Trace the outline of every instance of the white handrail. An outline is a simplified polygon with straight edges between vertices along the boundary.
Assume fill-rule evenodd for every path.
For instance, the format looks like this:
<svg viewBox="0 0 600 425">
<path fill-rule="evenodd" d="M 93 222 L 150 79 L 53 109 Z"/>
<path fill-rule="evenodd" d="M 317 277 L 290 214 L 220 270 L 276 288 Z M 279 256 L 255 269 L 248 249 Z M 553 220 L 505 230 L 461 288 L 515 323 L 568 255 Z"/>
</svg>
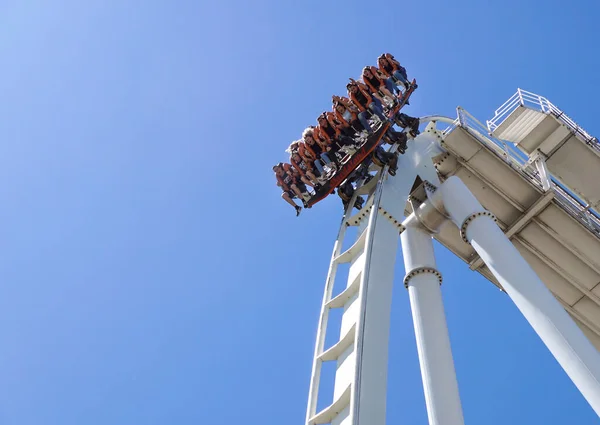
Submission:
<svg viewBox="0 0 600 425">
<path fill-rule="evenodd" d="M 542 112 L 546 114 L 551 114 L 564 124 L 588 145 L 594 149 L 600 152 L 600 144 L 597 138 L 593 137 L 582 128 L 572 119 L 547 99 L 534 93 L 519 88 L 516 93 L 495 111 L 494 117 L 486 122 L 488 130 L 491 134 L 517 107 L 522 106 Z"/>
</svg>

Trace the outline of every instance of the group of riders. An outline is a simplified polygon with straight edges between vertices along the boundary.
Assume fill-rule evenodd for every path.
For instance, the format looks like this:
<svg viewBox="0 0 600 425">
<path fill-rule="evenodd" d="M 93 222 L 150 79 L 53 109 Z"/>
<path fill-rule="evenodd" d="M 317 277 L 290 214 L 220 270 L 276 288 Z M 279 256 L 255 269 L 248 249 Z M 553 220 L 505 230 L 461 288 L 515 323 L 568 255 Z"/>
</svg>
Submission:
<svg viewBox="0 0 600 425">
<path fill-rule="evenodd" d="M 377 66 L 368 66 L 363 69 L 361 81 L 351 80 L 346 86 L 348 97 L 332 96 L 332 111 L 323 112 L 317 119 L 318 125 L 308 127 L 303 131 L 301 139 L 293 142 L 286 151 L 291 155 L 288 163 L 279 163 L 273 167 L 277 181 L 283 192 L 281 197 L 296 210 L 298 216 L 303 208 L 294 202 L 294 198 L 301 200 L 305 208 L 309 206 L 308 201 L 326 182 L 332 178 L 349 158 L 385 123 L 396 123 L 414 137 L 418 134 L 419 120 L 399 112 L 398 107 L 408 103 L 409 90 L 417 89 L 416 81 L 412 83 L 408 80 L 405 68 L 388 52 L 378 57 Z M 379 166 L 388 165 L 389 174 L 395 175 L 397 168 L 398 152 L 403 153 L 406 147 L 407 135 L 404 131 L 398 132 L 390 125 L 382 139 L 386 143 L 398 145 L 398 151 L 394 153 L 387 151 L 380 145 L 375 148 L 371 157 L 372 161 Z M 347 180 L 337 188 L 346 209 L 354 191 L 351 181 Z M 363 177 L 368 178 L 368 165 L 361 164 Z M 354 205 L 359 210 L 362 206 L 362 198 L 358 197 Z M 313 193 L 309 193 L 307 186 L 312 188 Z"/>
</svg>

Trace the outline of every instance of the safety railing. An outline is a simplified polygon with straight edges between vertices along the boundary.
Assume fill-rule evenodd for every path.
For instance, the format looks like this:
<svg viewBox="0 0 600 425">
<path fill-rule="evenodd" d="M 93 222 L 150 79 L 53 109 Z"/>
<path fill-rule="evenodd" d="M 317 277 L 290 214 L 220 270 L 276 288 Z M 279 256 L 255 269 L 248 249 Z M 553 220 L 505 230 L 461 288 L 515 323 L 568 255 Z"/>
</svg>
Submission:
<svg viewBox="0 0 600 425">
<path fill-rule="evenodd" d="M 449 133 L 453 130 L 458 126 L 460 125 L 459 118 L 458 118 L 451 124 L 445 124 L 448 126 L 441 130 L 443 136 L 444 136 Z"/>
<path fill-rule="evenodd" d="M 492 133 L 517 107 L 522 106 L 548 114 L 552 115 L 565 125 L 585 143 L 594 149 L 600 152 L 600 143 L 597 138 L 592 136 L 588 133 L 572 119 L 548 100 L 546 98 L 519 88 L 517 92 L 495 111 L 494 117 L 486 122 L 489 133 Z"/>
<path fill-rule="evenodd" d="M 538 172 L 534 165 L 528 162 L 528 157 L 511 143 L 496 138 L 490 135 L 488 128 L 460 106 L 457 110 L 458 118 L 458 125 L 496 155 L 502 159 L 513 169 L 541 190 L 543 190 L 543 185 Z M 552 188 L 555 194 L 555 201 L 561 208 L 600 238 L 600 215 L 574 194 L 563 188 L 557 180 L 551 177 Z M 496 112 L 505 108 L 511 100 L 501 107 Z"/>
<path fill-rule="evenodd" d="M 508 163 L 518 165 L 519 171 L 529 158 L 511 143 L 491 137 L 489 135 L 487 127 L 485 126 L 467 111 L 461 107 L 457 108 L 458 119 L 461 127 L 478 139 L 485 140 L 485 144 L 503 158 Z"/>
</svg>

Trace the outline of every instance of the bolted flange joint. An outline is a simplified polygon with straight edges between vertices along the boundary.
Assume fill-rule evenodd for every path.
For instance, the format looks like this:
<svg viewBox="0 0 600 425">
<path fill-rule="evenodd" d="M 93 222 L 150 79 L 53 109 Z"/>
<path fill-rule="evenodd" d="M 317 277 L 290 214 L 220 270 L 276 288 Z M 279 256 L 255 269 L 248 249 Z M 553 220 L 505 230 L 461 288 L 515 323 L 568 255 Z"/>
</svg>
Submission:
<svg viewBox="0 0 600 425">
<path fill-rule="evenodd" d="M 368 206 L 370 207 L 364 208 L 358 214 L 353 221 L 346 221 L 346 225 L 347 227 L 351 226 L 355 226 L 359 225 L 362 220 L 366 217 L 367 217 L 370 212 L 372 209 L 372 205 Z"/>
<path fill-rule="evenodd" d="M 493 221 L 497 223 L 497 219 L 494 214 L 488 211 L 477 212 L 472 214 L 465 219 L 462 224 L 460 228 L 460 235 L 462 239 L 465 243 L 470 244 L 470 242 L 467 238 L 466 233 L 468 227 L 470 223 L 479 217 L 484 216 L 490 217 Z"/>
<path fill-rule="evenodd" d="M 442 276 L 440 272 L 436 269 L 431 267 L 420 267 L 412 270 L 405 276 L 404 281 L 405 288 L 409 289 L 408 288 L 408 285 L 411 278 L 418 275 L 427 273 L 434 274 L 438 279 L 440 286 L 442 283 Z"/>
<path fill-rule="evenodd" d="M 402 233 L 405 229 L 405 228 L 402 223 L 398 220 L 391 214 L 382 207 L 380 205 L 379 210 L 379 212 L 386 218 L 398 229 L 399 233 Z"/>
</svg>

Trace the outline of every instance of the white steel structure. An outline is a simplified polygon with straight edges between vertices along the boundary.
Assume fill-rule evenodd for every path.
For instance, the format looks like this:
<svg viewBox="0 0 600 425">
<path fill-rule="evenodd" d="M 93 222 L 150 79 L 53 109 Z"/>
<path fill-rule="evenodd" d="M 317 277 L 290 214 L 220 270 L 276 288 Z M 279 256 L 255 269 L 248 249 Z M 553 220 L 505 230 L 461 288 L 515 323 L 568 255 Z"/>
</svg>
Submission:
<svg viewBox="0 0 600 425">
<path fill-rule="evenodd" d="M 368 195 L 364 208 L 353 215 L 346 211 L 335 245 L 326 282 L 317 336 L 305 424 L 385 425 L 389 326 L 394 265 L 400 236 L 405 266 L 404 284 L 409 292 L 428 415 L 430 424 L 460 425 L 464 423 L 440 288 L 443 274 L 436 266 L 433 250 L 433 237 L 504 291 L 520 310 L 595 411 L 600 415 L 600 296 L 600 217 L 596 211 L 600 206 L 600 143 L 546 99 L 521 90 L 499 108 L 485 127 L 460 107 L 457 119 L 426 117 L 420 120 L 428 125 L 421 135 L 410 141 L 406 153 L 400 157 L 397 175 L 393 178 L 384 169 L 374 178 L 358 187 L 355 196 Z M 335 362 L 336 369 L 332 392 L 320 380 L 323 363 Z M 330 314 L 335 308 L 343 311 L 339 330 L 327 326 Z M 326 347 L 326 332 L 336 332 L 336 342 Z M 356 226 L 356 236 L 348 242 L 347 231 Z M 348 264 L 347 277 L 338 273 L 341 265 Z M 346 281 L 341 291 L 339 281 Z"/>
</svg>

